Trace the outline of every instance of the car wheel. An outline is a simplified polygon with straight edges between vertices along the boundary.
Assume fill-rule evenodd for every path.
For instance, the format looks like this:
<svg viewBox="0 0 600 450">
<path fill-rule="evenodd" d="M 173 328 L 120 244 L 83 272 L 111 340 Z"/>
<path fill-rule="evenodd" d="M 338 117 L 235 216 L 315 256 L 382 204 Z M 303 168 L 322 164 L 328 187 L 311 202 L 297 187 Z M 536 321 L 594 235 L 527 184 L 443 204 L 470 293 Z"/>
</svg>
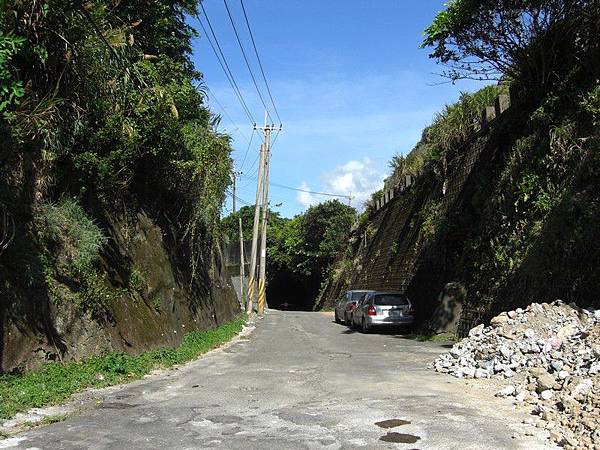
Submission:
<svg viewBox="0 0 600 450">
<path fill-rule="evenodd" d="M 340 322 L 340 320 L 337 313 L 337 309 L 334 313 L 335 321 L 338 325 Z"/>
<path fill-rule="evenodd" d="M 362 325 L 361 329 L 362 333 L 368 334 L 367 333 L 369 332 L 369 329 L 365 320 L 364 318 L 362 321 Z"/>
</svg>

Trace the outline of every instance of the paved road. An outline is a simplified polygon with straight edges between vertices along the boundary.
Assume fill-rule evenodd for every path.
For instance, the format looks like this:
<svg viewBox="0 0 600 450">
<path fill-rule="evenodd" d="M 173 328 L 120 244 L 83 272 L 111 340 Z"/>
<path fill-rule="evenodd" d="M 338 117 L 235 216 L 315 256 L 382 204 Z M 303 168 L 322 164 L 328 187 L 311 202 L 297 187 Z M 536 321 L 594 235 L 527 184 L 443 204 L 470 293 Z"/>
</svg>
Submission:
<svg viewBox="0 0 600 450">
<path fill-rule="evenodd" d="M 179 369 L 130 384 L 105 394 L 102 402 L 64 421 L 0 442 L 0 447 L 55 449 L 147 449 L 221 448 L 230 449 L 282 449 L 419 448 L 460 449 L 545 448 L 541 437 L 512 438 L 515 431 L 524 432 L 519 417 L 507 401 L 495 398 L 477 381 L 471 389 L 459 380 L 428 371 L 425 365 L 446 349 L 437 344 L 420 343 L 390 334 L 359 334 L 333 323 L 329 314 L 269 311 L 265 318 L 257 320 L 256 328 L 251 334 L 225 349 L 216 351 Z M 389 419 L 399 419 L 410 422 L 387 430 L 375 424 Z M 389 432 L 397 433 L 391 439 L 415 443 L 391 443 L 379 440 Z"/>
</svg>

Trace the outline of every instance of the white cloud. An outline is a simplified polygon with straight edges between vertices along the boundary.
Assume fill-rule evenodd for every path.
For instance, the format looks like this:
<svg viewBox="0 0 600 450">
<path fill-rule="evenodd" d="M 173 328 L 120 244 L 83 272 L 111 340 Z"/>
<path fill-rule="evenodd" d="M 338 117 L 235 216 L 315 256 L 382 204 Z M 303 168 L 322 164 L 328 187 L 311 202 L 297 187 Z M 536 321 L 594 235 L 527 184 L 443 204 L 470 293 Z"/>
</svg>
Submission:
<svg viewBox="0 0 600 450">
<path fill-rule="evenodd" d="M 383 182 L 385 175 L 378 171 L 375 167 L 372 160 L 368 157 L 364 157 L 360 160 L 352 160 L 338 166 L 330 172 L 323 173 L 322 178 L 328 192 L 341 195 L 351 195 L 353 198 L 352 205 L 360 209 L 362 208 L 364 202 L 369 199 L 372 193 L 383 187 Z"/>
<path fill-rule="evenodd" d="M 323 191 L 342 196 L 352 196 L 351 205 L 361 210 L 365 201 L 369 199 L 372 193 L 383 187 L 383 182 L 385 175 L 377 170 L 372 160 L 368 157 L 364 157 L 359 160 L 351 160 L 336 167 L 330 171 L 322 173 L 321 177 L 323 184 Z M 305 208 L 331 199 L 332 198 L 306 192 L 298 192 L 296 196 L 297 201 Z M 308 190 L 312 190 L 304 180 L 299 187 L 299 189 Z M 340 197 L 340 200 L 345 202 L 347 200 Z"/>
<path fill-rule="evenodd" d="M 296 198 L 299 203 L 305 208 L 307 208 L 318 203 L 318 199 L 312 194 L 308 192 L 298 192 Z M 307 183 L 303 180 L 299 188 L 300 189 L 307 190 L 311 190 Z"/>
</svg>

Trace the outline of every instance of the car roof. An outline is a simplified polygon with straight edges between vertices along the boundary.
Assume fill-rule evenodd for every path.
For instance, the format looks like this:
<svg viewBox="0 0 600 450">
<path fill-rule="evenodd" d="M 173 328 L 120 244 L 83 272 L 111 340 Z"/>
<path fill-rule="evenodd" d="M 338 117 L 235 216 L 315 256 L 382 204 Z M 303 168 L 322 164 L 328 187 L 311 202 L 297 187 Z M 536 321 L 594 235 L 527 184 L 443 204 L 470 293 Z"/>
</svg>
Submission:
<svg viewBox="0 0 600 450">
<path fill-rule="evenodd" d="M 375 292 L 377 291 L 371 290 L 350 290 L 345 292 L 350 293 L 370 293 Z"/>
<path fill-rule="evenodd" d="M 406 296 L 406 293 L 401 291 L 370 291 L 370 293 L 377 295 L 384 295 L 382 294 L 389 295 L 402 295 Z"/>
</svg>

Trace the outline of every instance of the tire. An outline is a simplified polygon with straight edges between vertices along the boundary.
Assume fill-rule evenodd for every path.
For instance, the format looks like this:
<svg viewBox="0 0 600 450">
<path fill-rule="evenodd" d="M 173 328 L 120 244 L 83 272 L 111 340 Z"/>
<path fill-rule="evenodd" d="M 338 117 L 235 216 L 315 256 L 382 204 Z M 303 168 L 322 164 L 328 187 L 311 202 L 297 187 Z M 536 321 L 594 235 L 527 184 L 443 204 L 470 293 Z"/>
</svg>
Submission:
<svg viewBox="0 0 600 450">
<path fill-rule="evenodd" d="M 335 310 L 334 315 L 335 321 L 337 324 L 341 324 L 339 323 L 341 322 L 337 314 L 337 310 Z"/>
<path fill-rule="evenodd" d="M 369 329 L 366 323 L 365 319 L 363 319 L 361 329 L 362 333 L 367 334 L 369 333 Z"/>
</svg>

